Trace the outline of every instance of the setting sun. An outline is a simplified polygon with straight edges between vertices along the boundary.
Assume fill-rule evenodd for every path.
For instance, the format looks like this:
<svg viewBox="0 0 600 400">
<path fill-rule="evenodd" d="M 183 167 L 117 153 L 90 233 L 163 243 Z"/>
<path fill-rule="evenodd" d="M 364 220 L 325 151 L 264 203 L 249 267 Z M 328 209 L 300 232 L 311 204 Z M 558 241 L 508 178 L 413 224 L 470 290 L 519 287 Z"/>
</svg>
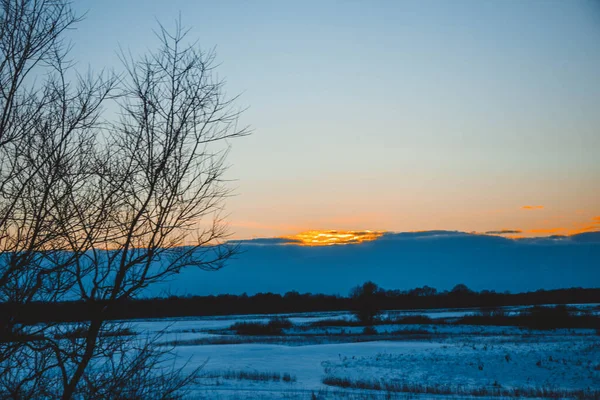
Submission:
<svg viewBox="0 0 600 400">
<path fill-rule="evenodd" d="M 374 240 L 382 236 L 385 232 L 381 231 L 372 231 L 368 230 L 362 231 L 353 231 L 331 230 L 322 231 L 316 230 L 312 230 L 296 234 L 298 235 L 285 236 L 284 238 L 300 242 L 300 244 L 310 246 L 323 246 L 341 244 L 355 244 Z"/>
</svg>

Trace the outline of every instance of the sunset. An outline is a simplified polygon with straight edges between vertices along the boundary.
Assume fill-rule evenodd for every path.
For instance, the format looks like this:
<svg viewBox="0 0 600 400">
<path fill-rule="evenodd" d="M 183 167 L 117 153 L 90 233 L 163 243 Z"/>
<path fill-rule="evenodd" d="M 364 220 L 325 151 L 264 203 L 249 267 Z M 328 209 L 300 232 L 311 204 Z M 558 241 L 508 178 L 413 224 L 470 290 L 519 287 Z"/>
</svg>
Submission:
<svg viewBox="0 0 600 400">
<path fill-rule="evenodd" d="M 69 33 L 80 68 L 121 68 L 117 51 L 120 47 L 135 55 L 154 45 L 153 31 L 157 17 L 168 28 L 181 12 L 182 22 L 204 50 L 216 47 L 220 76 L 227 78 L 227 92 L 237 96 L 236 109 L 244 111 L 237 125 L 250 125 L 254 134 L 232 144 L 226 177 L 231 180 L 232 195 L 226 202 L 227 221 L 235 239 L 288 236 L 311 230 L 371 230 L 396 232 L 438 229 L 481 232 L 516 228 L 531 236 L 575 233 L 600 213 L 599 113 L 600 79 L 599 8 L 595 1 L 558 1 L 549 6 L 543 1 L 416 1 L 384 2 L 372 7 L 360 2 L 304 2 L 273 6 L 268 1 L 250 5 L 233 1 L 196 3 L 180 0 L 140 7 L 134 2 L 105 1 L 101 7 L 88 0 L 74 2 L 76 11 L 87 12 L 85 22 Z M 221 20 L 228 20 L 228 29 L 221 28 Z"/>
<path fill-rule="evenodd" d="M 292 243 L 296 242 L 303 245 L 312 246 L 317 246 L 343 244 L 358 244 L 367 241 L 375 240 L 384 234 L 384 232 L 363 231 L 340 231 L 331 230 L 327 231 L 309 231 L 286 237 L 283 239 L 289 239 Z"/>
<path fill-rule="evenodd" d="M 0 399 L 79 399 L 360 400 L 395 399 L 600 399 L 600 1 L 594 0 L 3 0 L 0 4 Z"/>
</svg>

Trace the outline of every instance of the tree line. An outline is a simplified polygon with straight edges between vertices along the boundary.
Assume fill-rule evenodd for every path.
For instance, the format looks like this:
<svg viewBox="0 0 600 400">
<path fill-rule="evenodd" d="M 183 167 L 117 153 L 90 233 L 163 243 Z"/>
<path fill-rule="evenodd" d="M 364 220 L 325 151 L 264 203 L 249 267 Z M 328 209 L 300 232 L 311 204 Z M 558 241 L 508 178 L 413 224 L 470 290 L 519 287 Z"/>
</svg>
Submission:
<svg viewBox="0 0 600 400">
<path fill-rule="evenodd" d="M 376 310 L 456 308 L 488 308 L 523 305 L 600 303 L 600 289 L 573 288 L 567 289 L 546 290 L 518 293 L 501 293 L 489 290 L 475 291 L 463 285 L 456 285 L 451 291 L 442 291 L 426 286 L 408 290 L 383 290 L 371 281 L 352 289 L 347 296 L 322 294 L 302 293 L 291 291 L 284 294 L 268 293 L 233 295 L 228 294 L 204 296 L 174 296 L 158 298 L 132 299 L 122 299 L 117 306 L 104 311 L 105 318 L 114 320 L 129 319 L 228 315 L 237 314 L 263 314 L 311 312 L 344 311 L 364 312 L 367 317 Z M 64 301 L 66 302 L 34 302 L 26 304 L 12 303 L 0 303 L 0 321 L 12 320 L 22 323 L 84 321 L 104 308 L 104 302 Z"/>
</svg>

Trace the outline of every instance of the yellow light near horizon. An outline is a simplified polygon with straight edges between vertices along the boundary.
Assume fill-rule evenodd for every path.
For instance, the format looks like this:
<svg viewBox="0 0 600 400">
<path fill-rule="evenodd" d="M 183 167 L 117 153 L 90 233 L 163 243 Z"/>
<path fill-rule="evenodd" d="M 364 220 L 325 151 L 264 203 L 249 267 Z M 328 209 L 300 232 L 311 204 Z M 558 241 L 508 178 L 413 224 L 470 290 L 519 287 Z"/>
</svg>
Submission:
<svg viewBox="0 0 600 400">
<path fill-rule="evenodd" d="M 295 241 L 299 244 L 309 246 L 322 246 L 333 245 L 356 244 L 374 240 L 382 236 L 385 232 L 381 231 L 371 231 L 367 230 L 363 231 L 346 231 L 330 230 L 324 231 L 312 230 L 289 236 L 284 236 L 283 238 Z"/>
</svg>

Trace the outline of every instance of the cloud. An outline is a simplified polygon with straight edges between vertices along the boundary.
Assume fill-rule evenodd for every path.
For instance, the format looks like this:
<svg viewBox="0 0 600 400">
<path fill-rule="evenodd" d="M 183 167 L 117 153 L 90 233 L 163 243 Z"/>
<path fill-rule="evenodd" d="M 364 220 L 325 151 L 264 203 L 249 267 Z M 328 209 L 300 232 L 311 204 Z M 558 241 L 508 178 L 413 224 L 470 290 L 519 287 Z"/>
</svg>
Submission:
<svg viewBox="0 0 600 400">
<path fill-rule="evenodd" d="M 592 232 L 597 230 L 600 229 L 600 227 L 593 225 L 591 226 L 587 226 L 580 228 L 576 230 L 571 234 L 575 234 L 588 232 Z"/>
<path fill-rule="evenodd" d="M 472 234 L 470 233 L 459 231 L 431 230 L 433 231 L 421 231 L 399 232 L 388 232 L 383 235 L 378 241 L 394 240 L 406 240 L 419 239 L 440 238 L 460 236 L 468 236 Z"/>
<path fill-rule="evenodd" d="M 507 232 L 522 232 L 518 230 L 498 230 L 504 234 L 484 234 L 475 232 L 471 233 L 456 231 L 433 231 L 411 232 L 386 232 L 371 242 L 376 248 L 389 248 L 397 245 L 402 246 L 412 243 L 417 246 L 422 245 L 426 242 L 433 242 L 446 243 L 450 246 L 460 242 L 464 243 L 464 249 L 475 248 L 483 243 L 501 243 L 519 245 L 553 245 L 559 242 L 566 244 L 591 243 L 600 243 L 600 231 L 595 231 L 580 229 L 576 231 L 565 228 L 549 228 L 541 229 L 524 230 L 523 234 Z M 287 238 L 257 238 L 246 240 L 232 240 L 231 242 L 242 246 L 247 249 L 251 248 L 255 249 L 293 246 L 308 247 L 301 239 Z M 359 246 L 360 240 L 354 240 L 347 243 Z M 526 237 L 532 233 L 539 235 L 534 237 Z M 366 234 L 369 232 L 355 231 L 360 234 Z M 322 248 L 327 246 L 316 246 Z M 336 247 L 346 247 L 344 246 L 332 246 Z"/>
<path fill-rule="evenodd" d="M 569 230 L 566 228 L 558 227 L 556 228 L 545 228 L 531 229 L 527 231 L 528 233 L 539 234 L 554 234 L 562 232 L 566 232 Z"/>
<path fill-rule="evenodd" d="M 254 239 L 248 239 L 232 240 L 229 242 L 236 244 L 252 245 L 265 246 L 277 245 L 296 244 L 302 244 L 301 240 L 296 240 L 289 238 L 256 238 Z"/>
<path fill-rule="evenodd" d="M 591 225 L 588 223 L 583 224 L 579 223 L 573 224 L 573 227 L 561 227 L 545 228 L 531 229 L 527 231 L 527 233 L 536 234 L 557 234 L 566 235 L 570 236 L 588 232 L 595 232 L 600 230 L 600 222 L 593 222 Z"/>
<path fill-rule="evenodd" d="M 290 245 L 290 244 L 303 245 L 307 245 L 307 240 L 312 239 L 314 234 L 318 234 L 322 237 L 319 244 L 323 245 L 335 243 L 336 244 L 358 244 L 370 241 L 377 241 L 382 242 L 386 241 L 422 239 L 435 239 L 448 237 L 471 236 L 477 233 L 470 233 L 458 231 L 445 231 L 441 230 L 427 231 L 395 232 L 373 231 L 345 231 L 332 230 L 328 231 L 311 231 L 292 236 L 278 237 L 271 237 L 247 239 L 236 239 L 230 240 L 231 243 L 244 245 L 265 246 Z M 343 240 L 339 240 L 338 235 L 341 235 Z M 506 232 L 521 232 L 519 231 L 512 231 L 506 230 Z"/>
<path fill-rule="evenodd" d="M 373 231 L 367 230 L 357 231 L 335 230 L 310 230 L 295 235 L 282 237 L 282 239 L 291 239 L 304 245 L 313 246 L 322 246 L 338 244 L 354 244 L 376 240 L 386 232 L 380 231 Z"/>
<path fill-rule="evenodd" d="M 594 232 L 600 230 L 600 216 L 597 216 L 592 218 L 590 223 L 584 225 L 580 225 L 577 229 L 572 230 L 571 234 L 576 234 L 590 232 Z"/>
<path fill-rule="evenodd" d="M 446 231 L 442 230 L 401 232 L 365 231 L 341 231 L 337 230 L 323 231 L 311 231 L 292 236 L 259 238 L 240 240 L 231 240 L 231 242 L 242 245 L 261 246 L 296 245 L 307 246 L 305 245 L 319 246 L 335 244 L 358 244 L 371 241 L 380 243 L 411 240 L 435 240 L 448 238 L 469 237 L 486 237 L 497 240 L 506 240 L 533 243 L 552 243 L 558 240 L 569 240 L 576 235 L 585 234 L 593 234 L 593 242 L 600 241 L 600 216 L 593 218 L 593 224 L 576 224 L 572 227 L 567 226 L 530 229 L 526 230 L 516 229 L 504 229 L 481 232 Z"/>
<path fill-rule="evenodd" d="M 544 206 L 540 205 L 524 205 L 526 206 L 522 206 L 521 209 L 526 210 L 539 210 L 544 209 Z"/>
<path fill-rule="evenodd" d="M 485 234 L 494 235 L 503 235 L 520 234 L 524 231 L 516 229 L 514 230 L 505 229 L 501 229 L 503 230 L 490 231 L 484 232 Z"/>
</svg>

